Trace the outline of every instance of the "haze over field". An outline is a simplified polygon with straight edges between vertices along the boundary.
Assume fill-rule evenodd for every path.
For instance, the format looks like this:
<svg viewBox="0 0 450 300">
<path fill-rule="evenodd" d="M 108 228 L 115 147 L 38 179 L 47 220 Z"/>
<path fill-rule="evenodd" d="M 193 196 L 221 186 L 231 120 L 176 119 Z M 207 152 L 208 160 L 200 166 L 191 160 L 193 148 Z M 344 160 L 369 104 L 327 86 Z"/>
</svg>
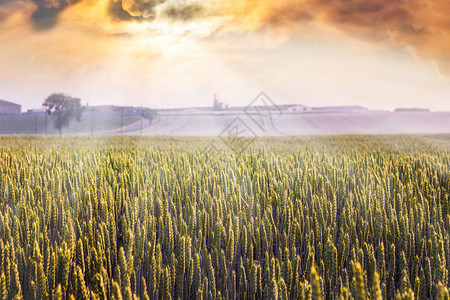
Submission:
<svg viewBox="0 0 450 300">
<path fill-rule="evenodd" d="M 353 134 L 421 134 L 450 133 L 450 113 L 433 113 L 421 112 L 401 113 L 369 112 L 367 113 L 334 113 L 312 114 L 299 114 L 274 116 L 271 121 L 267 120 L 263 130 L 259 127 L 247 116 L 240 116 L 238 121 L 245 125 L 232 126 L 236 121 L 235 116 L 200 115 L 182 116 L 159 116 L 152 125 L 144 129 L 142 133 L 148 135 L 187 136 L 227 136 L 237 129 L 243 132 L 238 136 L 278 136 L 301 135 L 330 135 Z M 141 134 L 137 129 L 134 133 Z M 243 126 L 247 127 L 245 131 Z"/>
<path fill-rule="evenodd" d="M 393 109 L 397 107 L 427 107 L 433 110 L 450 110 L 450 22 L 448 16 L 450 5 L 447 0 L 371 1 L 263 0 L 259 1 L 217 0 L 198 1 L 192 0 L 0 0 L 0 98 L 22 104 L 24 109 L 38 107 L 48 95 L 54 92 L 63 92 L 76 96 L 91 104 L 141 105 L 155 108 L 210 105 L 214 92 L 230 105 L 241 105 L 250 101 L 263 89 L 278 103 L 299 103 L 311 106 L 342 105 L 361 105 L 375 109 Z"/>
</svg>

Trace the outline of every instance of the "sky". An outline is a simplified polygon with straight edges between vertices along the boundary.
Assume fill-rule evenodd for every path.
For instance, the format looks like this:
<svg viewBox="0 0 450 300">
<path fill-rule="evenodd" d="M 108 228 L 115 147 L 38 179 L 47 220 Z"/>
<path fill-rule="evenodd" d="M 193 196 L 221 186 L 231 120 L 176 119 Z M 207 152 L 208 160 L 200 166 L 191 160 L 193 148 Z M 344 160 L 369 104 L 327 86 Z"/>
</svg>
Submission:
<svg viewBox="0 0 450 300">
<path fill-rule="evenodd" d="M 165 0 L 0 0 L 0 99 L 22 104 L 23 110 L 40 107 L 49 94 L 60 92 L 81 98 L 83 103 L 93 105 L 109 104 L 142 106 L 156 108 L 202 106 L 212 106 L 214 95 L 231 106 L 248 104 L 263 90 L 277 104 L 301 104 L 309 106 L 360 105 L 373 109 L 391 110 L 397 107 L 425 107 L 434 110 L 450 111 L 450 15 L 450 1 L 443 0 Z"/>
</svg>

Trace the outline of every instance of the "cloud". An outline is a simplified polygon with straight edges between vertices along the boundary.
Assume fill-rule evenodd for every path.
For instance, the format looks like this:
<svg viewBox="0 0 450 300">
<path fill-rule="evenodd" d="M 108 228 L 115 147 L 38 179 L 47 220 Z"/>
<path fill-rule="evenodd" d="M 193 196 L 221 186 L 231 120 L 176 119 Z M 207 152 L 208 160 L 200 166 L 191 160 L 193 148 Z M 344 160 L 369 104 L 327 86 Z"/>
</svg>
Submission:
<svg viewBox="0 0 450 300">
<path fill-rule="evenodd" d="M 78 2 L 82 0 L 0 0 L 0 22 L 18 9 L 26 7 L 30 4 L 34 5 L 34 9 L 30 17 L 30 20 L 35 28 L 39 30 L 43 30 L 53 28 L 57 23 L 58 19 L 58 15 L 65 9 L 71 5 L 78 3 Z"/>
<path fill-rule="evenodd" d="M 4 21 L 13 11 L 15 11 L 21 7 L 22 1 L 6 0 L 0 0 L 0 22 Z"/>
<path fill-rule="evenodd" d="M 138 18 L 134 17 L 127 11 L 122 7 L 122 2 L 120 1 L 114 1 L 110 0 L 108 7 L 108 12 L 115 20 L 122 21 L 126 21 L 139 20 L 142 18 Z"/>
<path fill-rule="evenodd" d="M 195 19 L 206 16 L 207 13 L 204 7 L 200 4 L 195 2 L 196 3 L 172 3 L 163 10 L 162 14 L 166 17 L 173 20 L 189 21 Z"/>
<path fill-rule="evenodd" d="M 135 17 L 154 18 L 155 16 L 155 7 L 160 4 L 165 2 L 165 0 L 122 0 L 122 6 L 124 10 L 128 11 L 131 15 Z"/>
<path fill-rule="evenodd" d="M 64 12 L 82 3 L 86 6 L 96 6 L 98 2 L 105 3 L 96 12 L 99 16 L 90 15 L 89 26 L 98 31 L 97 27 L 108 28 L 108 33 L 132 34 L 142 34 L 141 30 L 134 33 L 133 26 L 125 28 L 132 31 L 124 32 L 118 23 L 151 23 L 161 19 L 165 21 L 201 22 L 209 18 L 223 18 L 222 27 L 231 31 L 235 30 L 239 32 L 275 28 L 281 28 L 290 35 L 301 35 L 297 25 L 316 24 L 336 29 L 344 33 L 377 43 L 400 45 L 413 51 L 417 56 L 435 60 L 440 71 L 450 75 L 450 18 L 448 14 L 450 10 L 450 1 L 446 0 L 278 0 L 205 0 L 200 2 L 192 0 L 0 0 L 0 22 L 4 21 L 14 10 L 33 5 L 33 9 L 29 16 L 30 22 L 36 30 L 48 30 L 58 25 Z M 110 29 L 118 27 L 122 30 L 118 31 Z M 85 28 L 87 25 L 76 23 Z"/>
<path fill-rule="evenodd" d="M 450 18 L 448 14 L 450 10 L 450 1 L 446 0 L 313 0 L 262 0 L 258 1 L 252 0 L 234 0 L 225 4 L 230 12 L 234 17 L 234 22 L 237 22 L 250 29 L 286 27 L 291 28 L 293 24 L 315 23 L 332 27 L 348 34 L 357 36 L 363 39 L 402 45 L 411 50 L 417 55 L 435 60 L 438 64 L 440 70 L 450 75 Z"/>
<path fill-rule="evenodd" d="M 151 21 L 156 17 L 156 13 L 155 8 L 159 5 L 167 1 L 165 0 L 110 0 L 110 12 L 112 16 L 120 20 L 137 20 L 144 21 L 146 20 Z"/>
<path fill-rule="evenodd" d="M 55 7 L 51 6 L 49 7 L 41 5 L 37 7 L 37 8 L 33 13 L 31 19 L 32 17 L 33 24 L 39 29 L 47 29 L 51 28 L 55 26 L 57 22 L 59 12 L 63 9 L 58 6 Z"/>
</svg>

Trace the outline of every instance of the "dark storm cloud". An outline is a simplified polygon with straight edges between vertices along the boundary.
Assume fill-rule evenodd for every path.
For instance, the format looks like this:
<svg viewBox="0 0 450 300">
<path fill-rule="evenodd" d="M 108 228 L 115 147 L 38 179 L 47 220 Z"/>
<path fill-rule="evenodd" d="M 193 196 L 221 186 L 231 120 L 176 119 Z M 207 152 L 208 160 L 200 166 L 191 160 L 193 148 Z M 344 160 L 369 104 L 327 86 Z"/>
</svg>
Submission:
<svg viewBox="0 0 450 300">
<path fill-rule="evenodd" d="M 53 28 L 57 24 L 58 18 L 59 13 L 68 7 L 80 1 L 81 0 L 0 0 L 0 21 L 8 16 L 8 14 L 22 4 L 30 3 L 34 3 L 36 8 L 31 15 L 31 21 L 33 25 L 36 29 L 43 30 Z"/>
<path fill-rule="evenodd" d="M 207 15 L 207 13 L 203 6 L 198 3 L 171 3 L 166 0 L 110 0 L 109 5 L 109 13 L 114 19 L 122 21 L 130 21 L 134 20 L 139 21 L 153 21 L 156 17 L 156 6 L 166 3 L 169 4 L 162 10 L 162 16 L 172 20 L 177 20 L 186 21 L 198 18 Z"/>
<path fill-rule="evenodd" d="M 175 20 L 187 21 L 202 17 L 206 15 L 206 12 L 203 6 L 198 3 L 191 3 L 193 4 L 183 5 L 171 5 L 164 10 L 163 13 L 164 16 L 170 19 Z"/>
<path fill-rule="evenodd" d="M 58 14 L 68 5 L 67 3 L 63 4 L 64 5 L 53 7 L 47 7 L 43 5 L 38 5 L 37 9 L 34 11 L 31 17 L 34 26 L 38 29 L 43 30 L 52 28 L 57 24 L 58 18 Z"/>
<path fill-rule="evenodd" d="M 150 20 L 154 19 L 156 17 L 156 13 L 155 8 L 160 4 L 166 2 L 166 0 L 110 0 L 116 4 L 112 5 L 120 5 L 121 11 L 117 6 L 115 12 L 119 13 L 117 16 L 122 18 L 125 11 L 130 17 L 135 18 L 142 18 Z"/>
<path fill-rule="evenodd" d="M 36 29 L 43 30 L 50 29 L 57 25 L 59 15 L 64 9 L 83 0 L 32 0 L 36 5 L 36 10 L 32 14 L 31 18 L 32 22 Z"/>
<path fill-rule="evenodd" d="M 19 3 L 33 3 L 35 7 L 30 18 L 34 27 L 39 30 L 45 30 L 53 28 L 57 25 L 60 13 L 72 5 L 85 0 L 0 0 L 0 21 L 13 11 L 12 6 Z M 166 0 L 107 0 L 107 14 L 117 21 L 152 21 L 157 17 L 156 7 L 169 1 Z M 192 4 L 175 4 L 171 3 L 163 12 L 163 15 L 172 20 L 178 19 L 186 21 L 200 16 L 205 12 L 202 6 L 196 3 Z"/>
<path fill-rule="evenodd" d="M 136 18 L 132 16 L 131 16 L 128 11 L 124 10 L 120 1 L 115 1 L 111 0 L 109 3 L 109 8 L 108 6 L 109 13 L 114 19 L 122 21 L 130 21 Z"/>
</svg>

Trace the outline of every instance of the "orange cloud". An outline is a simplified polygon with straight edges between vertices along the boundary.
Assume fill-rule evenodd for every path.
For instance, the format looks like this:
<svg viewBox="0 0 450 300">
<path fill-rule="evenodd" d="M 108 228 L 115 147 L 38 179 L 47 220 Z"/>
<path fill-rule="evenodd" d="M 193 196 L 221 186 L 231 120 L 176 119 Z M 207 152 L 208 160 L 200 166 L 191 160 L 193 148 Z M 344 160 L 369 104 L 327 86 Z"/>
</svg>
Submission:
<svg viewBox="0 0 450 300">
<path fill-rule="evenodd" d="M 34 8 L 30 14 L 31 23 L 38 29 L 51 29 L 61 23 L 66 25 L 70 22 L 88 31 L 101 31 L 105 34 L 122 34 L 135 35 L 143 32 L 132 32 L 133 26 L 127 26 L 123 23 L 147 23 L 156 22 L 160 19 L 171 22 L 201 22 L 210 17 L 224 17 L 222 27 L 240 31 L 270 28 L 281 28 L 293 35 L 299 34 L 296 25 L 309 24 L 317 24 L 335 28 L 345 33 L 357 36 L 363 39 L 400 45 L 410 49 L 419 56 L 435 60 L 441 72 L 450 74 L 450 1 L 446 0 L 208 0 L 202 1 L 186 0 L 20 0 L 0 0 L 0 21 L 6 19 L 10 13 L 27 6 L 28 11 L 31 4 Z"/>
<path fill-rule="evenodd" d="M 250 29 L 269 27 L 290 27 L 294 24 L 309 23 L 315 23 L 333 27 L 352 35 L 357 35 L 365 39 L 389 42 L 402 45 L 412 50 L 417 54 L 437 61 L 440 71 L 450 75 L 450 15 L 450 1 L 446 0 L 314 0 L 257 0 L 235 0 L 227 4 L 228 11 L 235 17 L 234 21 L 240 23 Z"/>
</svg>

